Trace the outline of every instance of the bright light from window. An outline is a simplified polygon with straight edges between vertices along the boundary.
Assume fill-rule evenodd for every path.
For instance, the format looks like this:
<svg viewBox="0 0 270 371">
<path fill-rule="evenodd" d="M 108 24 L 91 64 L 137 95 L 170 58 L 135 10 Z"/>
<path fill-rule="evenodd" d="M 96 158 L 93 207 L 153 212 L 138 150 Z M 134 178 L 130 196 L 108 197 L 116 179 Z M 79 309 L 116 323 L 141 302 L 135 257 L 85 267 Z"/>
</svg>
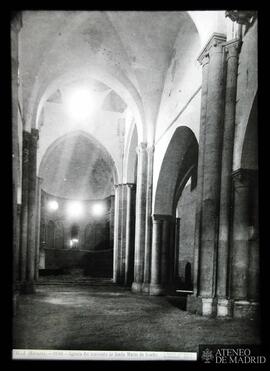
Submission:
<svg viewBox="0 0 270 371">
<path fill-rule="evenodd" d="M 97 203 L 92 206 L 92 214 L 95 216 L 101 216 L 105 214 L 105 205 L 101 203 Z"/>
<path fill-rule="evenodd" d="M 77 202 L 73 201 L 75 202 L 70 202 L 67 207 L 67 212 L 70 217 L 78 217 L 82 215 L 83 213 L 83 207 L 81 203 L 79 202 Z"/>
<path fill-rule="evenodd" d="M 73 247 L 74 244 L 76 247 L 79 241 L 78 239 L 71 239 L 70 242 L 70 247 Z"/>
<path fill-rule="evenodd" d="M 74 90 L 73 91 L 69 93 L 66 99 L 66 107 L 68 112 L 71 117 L 77 120 L 83 120 L 90 116 L 92 113 L 94 109 L 96 104 L 95 101 L 94 96 L 89 89 L 85 88 L 82 88 Z"/>
<path fill-rule="evenodd" d="M 58 202 L 54 200 L 52 200 L 48 202 L 48 209 L 51 211 L 56 211 L 59 207 Z"/>
</svg>

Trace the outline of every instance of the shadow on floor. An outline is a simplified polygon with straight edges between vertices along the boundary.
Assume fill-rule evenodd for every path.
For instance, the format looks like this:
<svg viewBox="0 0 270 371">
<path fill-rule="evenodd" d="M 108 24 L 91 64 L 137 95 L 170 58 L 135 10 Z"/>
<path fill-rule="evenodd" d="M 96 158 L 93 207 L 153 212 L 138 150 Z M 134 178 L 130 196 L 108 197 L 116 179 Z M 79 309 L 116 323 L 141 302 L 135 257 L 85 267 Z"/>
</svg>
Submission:
<svg viewBox="0 0 270 371">
<path fill-rule="evenodd" d="M 177 308 L 185 311 L 186 309 L 187 297 L 185 296 L 166 296 L 166 300 L 172 305 Z"/>
</svg>

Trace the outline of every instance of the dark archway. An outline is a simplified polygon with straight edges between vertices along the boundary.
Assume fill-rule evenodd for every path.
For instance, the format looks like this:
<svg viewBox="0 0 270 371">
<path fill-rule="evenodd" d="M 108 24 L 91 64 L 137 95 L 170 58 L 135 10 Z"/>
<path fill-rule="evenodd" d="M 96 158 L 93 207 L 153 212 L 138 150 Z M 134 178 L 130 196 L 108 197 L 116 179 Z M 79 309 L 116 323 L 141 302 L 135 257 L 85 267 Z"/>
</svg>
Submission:
<svg viewBox="0 0 270 371">
<path fill-rule="evenodd" d="M 175 131 L 169 144 L 163 160 L 159 176 L 156 190 L 154 210 L 154 214 L 161 215 L 168 215 L 175 216 L 175 211 L 178 200 L 184 187 L 191 175 L 193 179 L 193 184 L 196 180 L 196 172 L 198 157 L 198 143 L 192 130 L 185 126 L 180 126 Z"/>
<path fill-rule="evenodd" d="M 178 288 L 178 274 L 179 256 L 181 256 L 181 251 L 179 251 L 179 239 L 181 239 L 180 228 L 180 221 L 176 216 L 176 212 L 178 201 L 187 182 L 191 177 L 191 185 L 194 189 L 196 182 L 198 155 L 198 143 L 192 130 L 185 126 L 180 126 L 175 131 L 169 144 L 163 160 L 157 184 L 154 209 L 154 219 L 159 220 L 158 224 L 154 223 L 154 227 L 158 225 L 161 231 L 162 238 L 161 245 L 161 254 L 164 258 L 161 259 L 161 285 L 167 286 L 167 290 Z M 193 252 L 193 245 L 189 247 Z M 157 248 L 154 243 L 152 248 Z"/>
</svg>

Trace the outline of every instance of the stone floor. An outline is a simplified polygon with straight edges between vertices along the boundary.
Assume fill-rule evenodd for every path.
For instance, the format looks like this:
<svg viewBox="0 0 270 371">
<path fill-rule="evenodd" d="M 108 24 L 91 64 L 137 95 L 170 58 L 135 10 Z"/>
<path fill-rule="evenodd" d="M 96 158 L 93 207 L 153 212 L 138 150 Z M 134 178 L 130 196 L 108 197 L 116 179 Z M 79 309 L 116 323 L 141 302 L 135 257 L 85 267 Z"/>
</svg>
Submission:
<svg viewBox="0 0 270 371">
<path fill-rule="evenodd" d="M 256 344 L 260 342 L 259 324 L 253 320 L 211 319 L 188 313 L 184 311 L 185 301 L 183 297 L 152 297 L 133 294 L 127 289 L 115 285 L 108 280 L 89 280 L 69 282 L 69 280 L 51 279 L 42 278 L 36 289 L 36 294 L 19 296 L 17 313 L 13 321 L 13 348 L 20 349 L 105 350 L 198 351 L 198 344 Z"/>
</svg>

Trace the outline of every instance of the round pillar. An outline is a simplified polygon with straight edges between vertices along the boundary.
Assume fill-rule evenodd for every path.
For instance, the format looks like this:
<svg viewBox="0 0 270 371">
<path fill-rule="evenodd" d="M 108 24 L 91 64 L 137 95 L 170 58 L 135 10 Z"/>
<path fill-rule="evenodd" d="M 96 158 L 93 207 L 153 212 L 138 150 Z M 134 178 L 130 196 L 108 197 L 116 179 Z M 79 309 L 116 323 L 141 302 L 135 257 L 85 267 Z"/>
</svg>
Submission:
<svg viewBox="0 0 270 371">
<path fill-rule="evenodd" d="M 247 300 L 248 296 L 248 277 L 249 255 L 249 223 L 250 219 L 249 208 L 249 199 L 250 195 L 249 182 L 249 171 L 247 170 L 241 169 L 233 173 L 234 191 L 234 202 L 233 225 L 233 243 L 232 266 L 232 275 L 231 290 L 233 299 L 238 300 Z"/>
<path fill-rule="evenodd" d="M 215 294 L 216 261 L 218 226 L 220 187 L 221 163 L 222 139 L 223 133 L 224 101 L 223 97 L 224 89 L 224 56 L 222 44 L 214 39 L 209 51 L 208 95 L 207 100 L 207 109 L 205 129 L 205 141 L 203 187 L 201 230 L 200 259 L 200 283 L 199 292 L 200 296 L 207 298 L 213 298 Z"/>
<path fill-rule="evenodd" d="M 151 245 L 152 233 L 152 197 L 153 175 L 153 164 L 154 146 L 149 146 L 147 149 L 147 164 L 148 162 L 147 171 L 147 181 L 146 204 L 146 216 L 145 245 L 144 268 L 144 280 L 142 290 L 143 292 L 148 293 L 149 291 L 151 264 L 151 251 L 152 243 Z"/>
<path fill-rule="evenodd" d="M 175 221 L 175 244 L 174 253 L 175 251 L 174 258 L 174 280 L 177 280 L 179 276 L 179 256 L 180 238 L 180 226 L 181 218 L 177 217 Z"/>
<path fill-rule="evenodd" d="M 166 287 L 167 287 L 169 281 L 170 267 L 170 220 L 166 219 L 163 220 L 162 239 L 161 260 L 161 282 L 165 288 Z"/>
<path fill-rule="evenodd" d="M 134 235 L 135 213 L 135 204 L 134 200 L 135 192 L 135 184 L 129 183 L 125 186 L 127 186 L 127 202 L 126 235 L 126 254 L 125 277 L 125 285 L 128 285 L 132 283 L 133 276 L 134 272 Z"/>
<path fill-rule="evenodd" d="M 23 153 L 22 160 L 23 160 L 22 167 L 22 193 L 21 216 L 20 241 L 19 261 L 20 269 L 20 281 L 24 282 L 26 280 L 27 248 L 28 226 L 28 199 L 29 195 L 28 191 L 29 181 L 29 151 L 31 135 L 29 132 L 25 131 L 23 133 L 23 150 L 22 148 Z"/>
<path fill-rule="evenodd" d="M 114 207 L 115 205 L 114 218 L 114 236 L 113 257 L 113 282 L 117 283 L 119 279 L 119 240 L 118 238 L 120 225 L 119 221 L 120 217 L 119 215 L 120 209 L 119 189 L 118 185 L 115 185 L 115 202 Z"/>
<path fill-rule="evenodd" d="M 147 183 L 147 147 L 146 143 L 141 143 L 137 148 L 138 159 L 137 176 L 136 208 L 135 231 L 135 252 L 134 275 L 134 281 L 132 285 L 132 292 L 141 292 L 143 283 L 144 265 L 145 241 L 145 234 L 146 212 L 146 205 Z"/>
<path fill-rule="evenodd" d="M 39 272 L 40 248 L 40 235 L 41 207 L 41 185 L 43 181 L 43 179 L 39 177 L 37 177 L 37 185 L 36 190 L 37 194 L 36 198 L 37 202 L 37 212 L 36 231 L 36 245 L 35 264 L 35 272 L 34 279 L 37 280 L 38 280 L 39 276 Z"/>
<path fill-rule="evenodd" d="M 30 148 L 29 155 L 29 186 L 28 209 L 28 234 L 27 257 L 27 283 L 29 290 L 27 291 L 31 291 L 34 289 L 32 287 L 35 275 L 35 265 L 36 243 L 36 232 L 37 210 L 36 188 L 37 182 L 37 174 L 36 176 L 37 168 L 37 152 L 38 130 L 36 129 L 32 129 L 31 134 Z"/>
<path fill-rule="evenodd" d="M 252 176 L 251 189 L 251 199 L 252 203 L 251 207 L 252 213 L 251 218 L 249 238 L 249 250 L 250 248 L 248 279 L 248 297 L 250 301 L 256 302 L 260 301 L 260 281 L 259 277 L 260 271 L 260 260 L 259 237 L 259 224 L 258 217 L 259 219 L 258 200 L 258 176 L 257 171 L 254 171 Z"/>
<path fill-rule="evenodd" d="M 207 109 L 207 102 L 208 80 L 208 76 L 209 58 L 208 54 L 204 54 L 199 60 L 202 66 L 202 77 L 201 100 L 200 129 L 199 142 L 198 168 L 197 171 L 197 200 L 195 222 L 194 249 L 194 295 L 197 295 L 199 282 L 198 283 L 199 275 L 198 277 L 199 263 L 199 249 L 200 245 L 201 225 L 202 200 L 203 194 L 203 176 L 204 166 L 205 136 L 205 125 Z"/>
<path fill-rule="evenodd" d="M 153 235 L 152 239 L 151 274 L 151 278 L 149 290 L 150 295 L 159 295 L 163 293 L 163 288 L 161 283 L 162 277 L 161 272 L 162 238 L 163 220 L 157 218 L 157 216 L 153 216 Z"/>
<path fill-rule="evenodd" d="M 227 60 L 227 73 L 226 82 L 225 105 L 224 128 L 223 140 L 222 161 L 221 181 L 220 202 L 219 229 L 218 254 L 217 269 L 217 292 L 218 299 L 217 314 L 223 316 L 230 315 L 229 311 L 228 290 L 228 278 L 229 252 L 231 221 L 232 217 L 231 212 L 231 206 L 232 200 L 231 193 L 231 176 L 233 157 L 234 136 L 235 118 L 236 95 L 237 85 L 238 59 L 241 43 L 239 40 L 235 40 L 226 44 L 225 49 Z"/>
</svg>

